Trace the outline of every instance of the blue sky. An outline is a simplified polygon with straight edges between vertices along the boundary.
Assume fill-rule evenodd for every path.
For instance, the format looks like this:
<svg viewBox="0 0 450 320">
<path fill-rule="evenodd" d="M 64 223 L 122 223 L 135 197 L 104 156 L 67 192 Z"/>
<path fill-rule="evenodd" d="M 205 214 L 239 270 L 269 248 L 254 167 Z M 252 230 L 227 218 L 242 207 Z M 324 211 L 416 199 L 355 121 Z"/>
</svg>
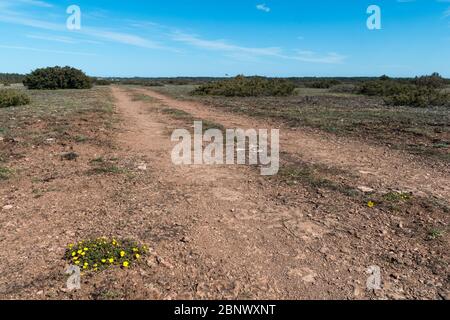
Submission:
<svg viewBox="0 0 450 320">
<path fill-rule="evenodd" d="M 90 75 L 103 76 L 220 76 L 236 74 L 278 76 L 375 76 L 386 74 L 393 76 L 411 76 L 438 72 L 450 78 L 450 0 L 310 0 L 149 0 L 145 1 L 85 0 L 58 1 L 46 0 L 0 0 L 0 72 L 15 72 L 26 73 L 38 67 L 58 65 L 68 65 L 83 69 Z M 366 27 L 367 9 L 373 3 L 381 8 L 382 30 L 370 30 Z M 78 5 L 81 10 L 81 30 L 67 30 L 66 25 L 67 15 L 66 10 L 69 5 Z"/>
</svg>

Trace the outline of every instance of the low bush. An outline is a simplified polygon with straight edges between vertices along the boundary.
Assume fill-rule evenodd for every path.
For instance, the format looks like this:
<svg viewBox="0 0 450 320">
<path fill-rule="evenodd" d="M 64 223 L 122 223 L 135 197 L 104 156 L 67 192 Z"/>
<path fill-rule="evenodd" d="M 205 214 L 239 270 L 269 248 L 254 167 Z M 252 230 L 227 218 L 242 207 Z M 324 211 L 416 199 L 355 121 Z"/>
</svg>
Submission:
<svg viewBox="0 0 450 320">
<path fill-rule="evenodd" d="M 423 86 L 431 88 L 439 89 L 444 87 L 446 84 L 446 79 L 442 78 L 439 73 L 434 73 L 429 76 L 425 76 L 417 77 L 414 79 L 414 83 L 418 86 Z"/>
<path fill-rule="evenodd" d="M 52 89 L 50 90 L 59 89 L 88 89 L 92 87 L 92 79 L 80 70 L 69 67 L 57 67 L 52 67 L 37 69 L 25 77 L 23 84 L 30 89 Z"/>
<path fill-rule="evenodd" d="M 444 94 L 434 89 L 427 87 L 418 87 L 388 96 L 385 98 L 385 102 L 390 105 L 397 106 L 429 107 L 432 106 L 450 106 L 450 98 L 448 94 Z"/>
<path fill-rule="evenodd" d="M 383 97 L 385 101 L 388 105 L 401 106 L 426 107 L 435 106 L 443 106 L 450 105 L 450 99 L 448 94 L 441 93 L 441 92 L 432 86 L 412 84 L 386 79 L 387 80 L 366 81 L 358 89 L 358 93 L 370 96 L 378 96 Z"/>
<path fill-rule="evenodd" d="M 6 89 L 0 89 L 0 108 L 2 108 L 14 106 L 25 105 L 30 103 L 30 99 L 27 95 L 23 93 L 18 90 Z"/>
<path fill-rule="evenodd" d="M 65 254 L 65 258 L 68 263 L 76 265 L 87 271 L 101 271 L 113 266 L 120 266 L 126 268 L 131 267 L 133 263 L 139 261 L 147 252 L 147 248 L 131 240 L 120 240 L 104 238 L 99 238 L 85 241 L 81 241 L 75 244 L 69 244 Z"/>
<path fill-rule="evenodd" d="M 292 94 L 295 89 L 295 85 L 288 80 L 280 79 L 272 79 L 261 77 L 252 77 L 238 76 L 234 78 L 218 81 L 202 85 L 191 93 L 197 95 L 235 96 L 243 97 L 262 96 L 287 96 Z"/>
<path fill-rule="evenodd" d="M 324 89 L 328 89 L 332 87 L 340 84 L 341 82 L 337 80 L 333 79 L 324 79 L 322 80 L 321 80 L 310 82 L 305 83 L 305 87 L 310 88 Z"/>
<path fill-rule="evenodd" d="M 104 86 L 111 85 L 112 83 L 112 81 L 106 79 L 102 79 L 96 78 L 92 80 L 95 85 Z"/>
</svg>

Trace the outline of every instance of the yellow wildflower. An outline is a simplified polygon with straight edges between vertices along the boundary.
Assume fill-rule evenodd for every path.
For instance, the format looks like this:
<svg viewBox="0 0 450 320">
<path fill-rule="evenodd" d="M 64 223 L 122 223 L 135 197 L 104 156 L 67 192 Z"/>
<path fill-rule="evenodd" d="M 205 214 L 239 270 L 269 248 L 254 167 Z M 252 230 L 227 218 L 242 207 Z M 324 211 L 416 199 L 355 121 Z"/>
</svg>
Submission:
<svg viewBox="0 0 450 320">
<path fill-rule="evenodd" d="M 72 256 L 75 256 L 76 254 L 75 250 L 73 253 L 72 251 Z"/>
<path fill-rule="evenodd" d="M 369 201 L 367 205 L 368 205 L 369 208 L 371 208 L 375 207 L 376 203 L 375 205 L 375 202 L 371 201 Z"/>
<path fill-rule="evenodd" d="M 81 250 L 78 250 L 77 253 L 80 254 L 84 251 Z"/>
<path fill-rule="evenodd" d="M 102 263 L 106 263 L 106 259 L 101 259 L 101 261 Z"/>
<path fill-rule="evenodd" d="M 125 256 L 125 252 L 123 251 L 121 251 L 120 254 L 121 257 L 124 257 Z"/>
<path fill-rule="evenodd" d="M 77 265 L 80 264 L 80 261 L 75 261 L 76 266 Z"/>
<path fill-rule="evenodd" d="M 123 263 L 123 267 L 127 268 L 129 266 L 129 262 L 125 261 Z"/>
<path fill-rule="evenodd" d="M 89 249 L 85 247 L 83 250 L 86 251 L 90 250 Z"/>
<path fill-rule="evenodd" d="M 109 263 L 113 263 L 114 261 L 114 259 L 113 258 L 109 258 Z"/>
<path fill-rule="evenodd" d="M 136 259 L 139 259 L 141 257 L 139 256 L 141 255 L 137 254 L 135 255 Z"/>
</svg>

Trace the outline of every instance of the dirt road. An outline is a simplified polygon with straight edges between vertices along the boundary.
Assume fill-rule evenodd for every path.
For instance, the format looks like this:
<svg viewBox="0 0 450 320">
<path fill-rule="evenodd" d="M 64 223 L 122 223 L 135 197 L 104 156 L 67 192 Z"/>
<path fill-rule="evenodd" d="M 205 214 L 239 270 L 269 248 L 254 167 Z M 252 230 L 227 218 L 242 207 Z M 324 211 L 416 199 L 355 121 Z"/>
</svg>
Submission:
<svg viewBox="0 0 450 320">
<path fill-rule="evenodd" d="M 411 217 L 395 216 L 381 210 L 373 210 L 328 191 L 315 193 L 303 186 L 288 187 L 259 176 L 257 170 L 243 166 L 174 166 L 170 159 L 170 151 L 173 146 L 169 138 L 171 130 L 181 125 L 162 112 L 162 108 L 174 108 L 188 112 L 196 117 L 222 124 L 227 128 L 267 128 L 268 123 L 215 110 L 194 102 L 178 101 L 150 90 L 143 89 L 137 91 L 156 99 L 151 101 L 132 101 L 129 91 L 115 86 L 113 90 L 118 109 L 123 116 L 125 132 L 118 137 L 121 143 L 134 153 L 147 155 L 151 160 L 149 166 L 161 184 L 168 186 L 185 201 L 176 200 L 169 216 L 162 218 L 174 220 L 186 228 L 184 238 L 178 239 L 183 245 L 169 248 L 156 248 L 162 255 L 166 255 L 172 271 L 172 279 L 191 278 L 195 284 L 195 291 L 187 290 L 183 293 L 193 297 L 224 298 L 281 298 L 285 299 L 326 298 L 367 298 L 375 295 L 396 298 L 439 297 L 448 293 L 444 277 L 449 262 L 443 245 L 442 249 L 410 235 L 416 226 L 401 227 L 412 222 Z M 448 198 L 450 181 L 448 172 L 436 172 L 403 158 L 401 154 L 380 148 L 364 146 L 354 141 L 345 141 L 326 135 L 320 137 L 300 130 L 281 132 L 281 150 L 296 157 L 351 171 L 353 183 L 378 189 L 392 188 Z M 385 289 L 374 293 L 366 291 L 367 268 L 373 265 L 381 266 Z M 426 281 L 439 284 L 434 287 L 425 285 Z M 177 255 L 189 261 L 179 262 Z M 183 292 L 174 291 L 174 297 Z M 422 260 L 420 264 L 411 261 Z"/>
<path fill-rule="evenodd" d="M 438 202 L 449 197 L 449 168 L 431 167 L 404 153 L 302 128 L 291 130 L 279 123 L 224 112 L 217 108 L 190 101 L 178 101 L 147 89 L 114 86 L 96 88 L 78 93 L 52 92 L 38 105 L 10 118 L 24 120 L 23 124 L 11 123 L 16 135 L 1 142 L 2 150 L 8 157 L 8 167 L 14 172 L 9 179 L 0 181 L 0 271 L 0 298 L 9 299 L 401 299 L 449 299 L 449 245 L 448 210 Z M 193 118 L 210 121 L 228 128 L 280 128 L 281 170 L 278 176 L 264 178 L 256 166 L 218 165 L 175 166 L 171 160 L 171 132 L 177 128 L 191 129 Z M 83 273 L 80 291 L 68 291 L 66 286 L 68 262 L 63 259 L 68 244 L 103 236 L 120 239 L 132 239 L 150 246 L 150 253 L 130 268 L 111 267 L 104 271 Z M 381 290 L 368 291 L 366 285 L 370 266 L 380 267 Z M 356 190 L 360 186 L 371 187 L 382 202 L 369 208 L 366 193 Z M 391 189 L 412 191 L 411 197 L 398 199 L 398 193 L 388 193 Z M 67 161 L 60 155 L 74 151 L 79 157 Z M 62 101 L 66 101 L 68 113 L 55 112 Z M 168 109 L 191 114 L 186 118 L 174 116 Z M 293 181 L 290 173 L 299 174 Z"/>
</svg>

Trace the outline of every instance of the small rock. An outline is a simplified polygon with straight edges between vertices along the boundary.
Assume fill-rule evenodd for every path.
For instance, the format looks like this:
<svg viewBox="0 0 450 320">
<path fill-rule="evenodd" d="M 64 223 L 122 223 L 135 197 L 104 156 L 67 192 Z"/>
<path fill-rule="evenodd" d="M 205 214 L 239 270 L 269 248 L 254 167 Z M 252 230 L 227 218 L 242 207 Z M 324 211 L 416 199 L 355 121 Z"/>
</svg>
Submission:
<svg viewBox="0 0 450 320">
<path fill-rule="evenodd" d="M 169 269 L 173 269 L 173 266 L 164 259 L 162 257 L 158 256 L 157 255 L 156 260 L 160 265 L 168 268 Z"/>
<path fill-rule="evenodd" d="M 186 243 L 190 242 L 190 238 L 186 237 L 183 237 L 180 241 L 184 243 Z"/>
<path fill-rule="evenodd" d="M 361 298 L 363 296 L 363 292 L 358 286 L 354 286 L 354 290 L 353 294 L 355 298 Z"/>
<path fill-rule="evenodd" d="M 4 207 L 3 205 L 3 210 L 9 210 L 13 208 L 13 206 L 11 205 L 5 205 Z"/>
<path fill-rule="evenodd" d="M 64 160 L 73 161 L 71 160 L 75 160 L 80 156 L 77 153 L 73 152 L 66 152 L 68 153 L 63 153 L 61 154 L 61 158 Z"/>
<path fill-rule="evenodd" d="M 144 162 L 143 164 L 141 164 L 138 166 L 138 170 L 145 171 L 147 170 L 147 166 Z"/>
<path fill-rule="evenodd" d="M 146 261 L 147 266 L 151 267 L 151 268 L 156 266 L 155 258 L 152 256 L 150 257 L 148 257 Z"/>
<path fill-rule="evenodd" d="M 375 192 L 373 191 L 375 190 L 369 187 L 364 186 L 360 186 L 356 188 L 362 192 L 367 193 Z"/>
</svg>

